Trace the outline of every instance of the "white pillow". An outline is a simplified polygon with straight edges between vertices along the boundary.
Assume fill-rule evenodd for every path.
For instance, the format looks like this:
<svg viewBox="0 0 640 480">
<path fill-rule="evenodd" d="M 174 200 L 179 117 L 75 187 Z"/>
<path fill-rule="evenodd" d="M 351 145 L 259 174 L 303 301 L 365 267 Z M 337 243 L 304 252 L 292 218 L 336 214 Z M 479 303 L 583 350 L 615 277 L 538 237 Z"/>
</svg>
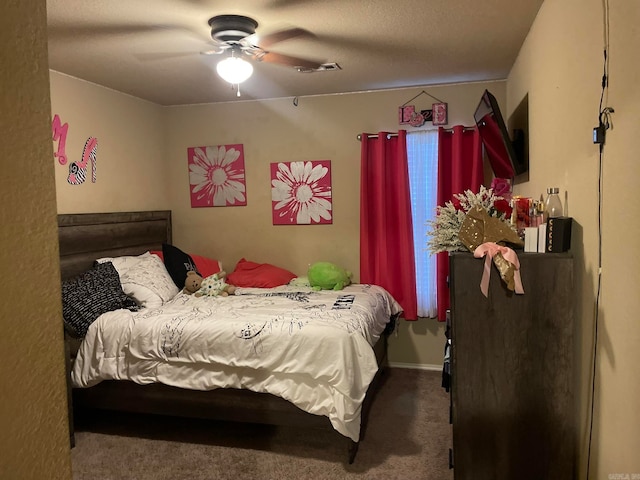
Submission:
<svg viewBox="0 0 640 480">
<path fill-rule="evenodd" d="M 98 259 L 98 263 L 112 262 L 119 275 L 124 293 L 133 298 L 137 303 L 146 308 L 153 308 L 161 306 L 167 301 L 173 298 L 179 291 L 159 257 L 147 252 L 139 256 L 126 256 L 111 258 L 106 257 Z"/>
</svg>

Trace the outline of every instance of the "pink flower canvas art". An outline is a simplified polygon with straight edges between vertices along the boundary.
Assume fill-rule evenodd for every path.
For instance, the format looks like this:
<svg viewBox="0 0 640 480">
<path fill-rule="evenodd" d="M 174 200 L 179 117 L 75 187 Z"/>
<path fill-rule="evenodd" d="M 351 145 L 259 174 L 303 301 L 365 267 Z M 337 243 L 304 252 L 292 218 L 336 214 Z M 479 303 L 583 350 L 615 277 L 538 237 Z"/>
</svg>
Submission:
<svg viewBox="0 0 640 480">
<path fill-rule="evenodd" d="M 291 225 L 332 224 L 331 166 L 329 159 L 321 161 L 306 161 L 271 163 L 271 178 L 272 216 L 274 225 Z"/>
<path fill-rule="evenodd" d="M 246 194 L 244 156 L 242 144 L 233 144 L 203 147 L 191 147 L 187 149 L 189 174 L 190 194 L 192 207 L 232 206 L 243 206 L 247 205 Z"/>
</svg>

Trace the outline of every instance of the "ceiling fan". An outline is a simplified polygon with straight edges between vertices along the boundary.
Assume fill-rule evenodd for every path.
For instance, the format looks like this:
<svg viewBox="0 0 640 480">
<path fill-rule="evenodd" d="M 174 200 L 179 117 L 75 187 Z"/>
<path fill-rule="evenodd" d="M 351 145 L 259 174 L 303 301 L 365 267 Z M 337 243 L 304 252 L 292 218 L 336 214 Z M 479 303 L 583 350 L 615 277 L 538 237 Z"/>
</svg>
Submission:
<svg viewBox="0 0 640 480">
<path fill-rule="evenodd" d="M 295 68 L 301 71 L 309 71 L 321 69 L 323 64 L 312 60 L 277 53 L 267 50 L 273 44 L 289 39 L 301 37 L 313 37 L 312 33 L 300 28 L 293 28 L 279 31 L 259 37 L 256 32 L 259 23 L 250 17 L 239 15 L 218 15 L 209 19 L 208 23 L 211 28 L 211 36 L 215 48 L 201 53 L 205 55 L 222 54 L 228 52 L 235 57 L 247 56 L 252 60 L 277 64 Z"/>
</svg>

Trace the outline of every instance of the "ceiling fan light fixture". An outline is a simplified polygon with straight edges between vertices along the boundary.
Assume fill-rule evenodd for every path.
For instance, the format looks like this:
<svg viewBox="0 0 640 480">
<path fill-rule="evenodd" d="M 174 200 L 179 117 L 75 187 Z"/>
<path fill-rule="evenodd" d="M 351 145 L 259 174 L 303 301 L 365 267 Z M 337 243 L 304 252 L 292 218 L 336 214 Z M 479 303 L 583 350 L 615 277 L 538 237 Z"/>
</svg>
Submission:
<svg viewBox="0 0 640 480">
<path fill-rule="evenodd" d="M 253 66 L 248 62 L 240 58 L 234 56 L 230 56 L 219 62 L 216 67 L 216 70 L 218 74 L 222 79 L 231 84 L 240 84 L 247 80 L 253 74 Z"/>
</svg>

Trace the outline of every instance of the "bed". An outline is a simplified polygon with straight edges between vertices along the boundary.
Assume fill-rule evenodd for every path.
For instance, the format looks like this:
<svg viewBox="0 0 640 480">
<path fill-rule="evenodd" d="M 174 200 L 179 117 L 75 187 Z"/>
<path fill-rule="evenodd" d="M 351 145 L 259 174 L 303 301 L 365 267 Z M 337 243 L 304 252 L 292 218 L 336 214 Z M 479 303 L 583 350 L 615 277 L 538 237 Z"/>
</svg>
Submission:
<svg viewBox="0 0 640 480">
<path fill-rule="evenodd" d="M 276 288 L 237 288 L 236 295 L 223 298 L 197 297 L 180 292 L 156 304 L 137 310 L 123 308 L 100 315 L 79 339 L 65 333 L 69 363 L 70 403 L 76 411 L 108 410 L 326 429 L 335 431 L 336 440 L 346 442 L 347 461 L 352 464 L 365 431 L 367 414 L 386 362 L 387 340 L 401 311 L 399 305 L 385 290 L 373 285 L 352 285 L 338 292 L 328 291 L 316 292 L 306 287 L 284 285 Z M 106 260 L 105 267 L 124 258 L 146 258 L 172 242 L 171 211 L 148 211 L 86 214 L 63 214 L 58 216 L 61 272 L 64 287 L 70 280 L 94 269 L 96 259 Z"/>
</svg>

